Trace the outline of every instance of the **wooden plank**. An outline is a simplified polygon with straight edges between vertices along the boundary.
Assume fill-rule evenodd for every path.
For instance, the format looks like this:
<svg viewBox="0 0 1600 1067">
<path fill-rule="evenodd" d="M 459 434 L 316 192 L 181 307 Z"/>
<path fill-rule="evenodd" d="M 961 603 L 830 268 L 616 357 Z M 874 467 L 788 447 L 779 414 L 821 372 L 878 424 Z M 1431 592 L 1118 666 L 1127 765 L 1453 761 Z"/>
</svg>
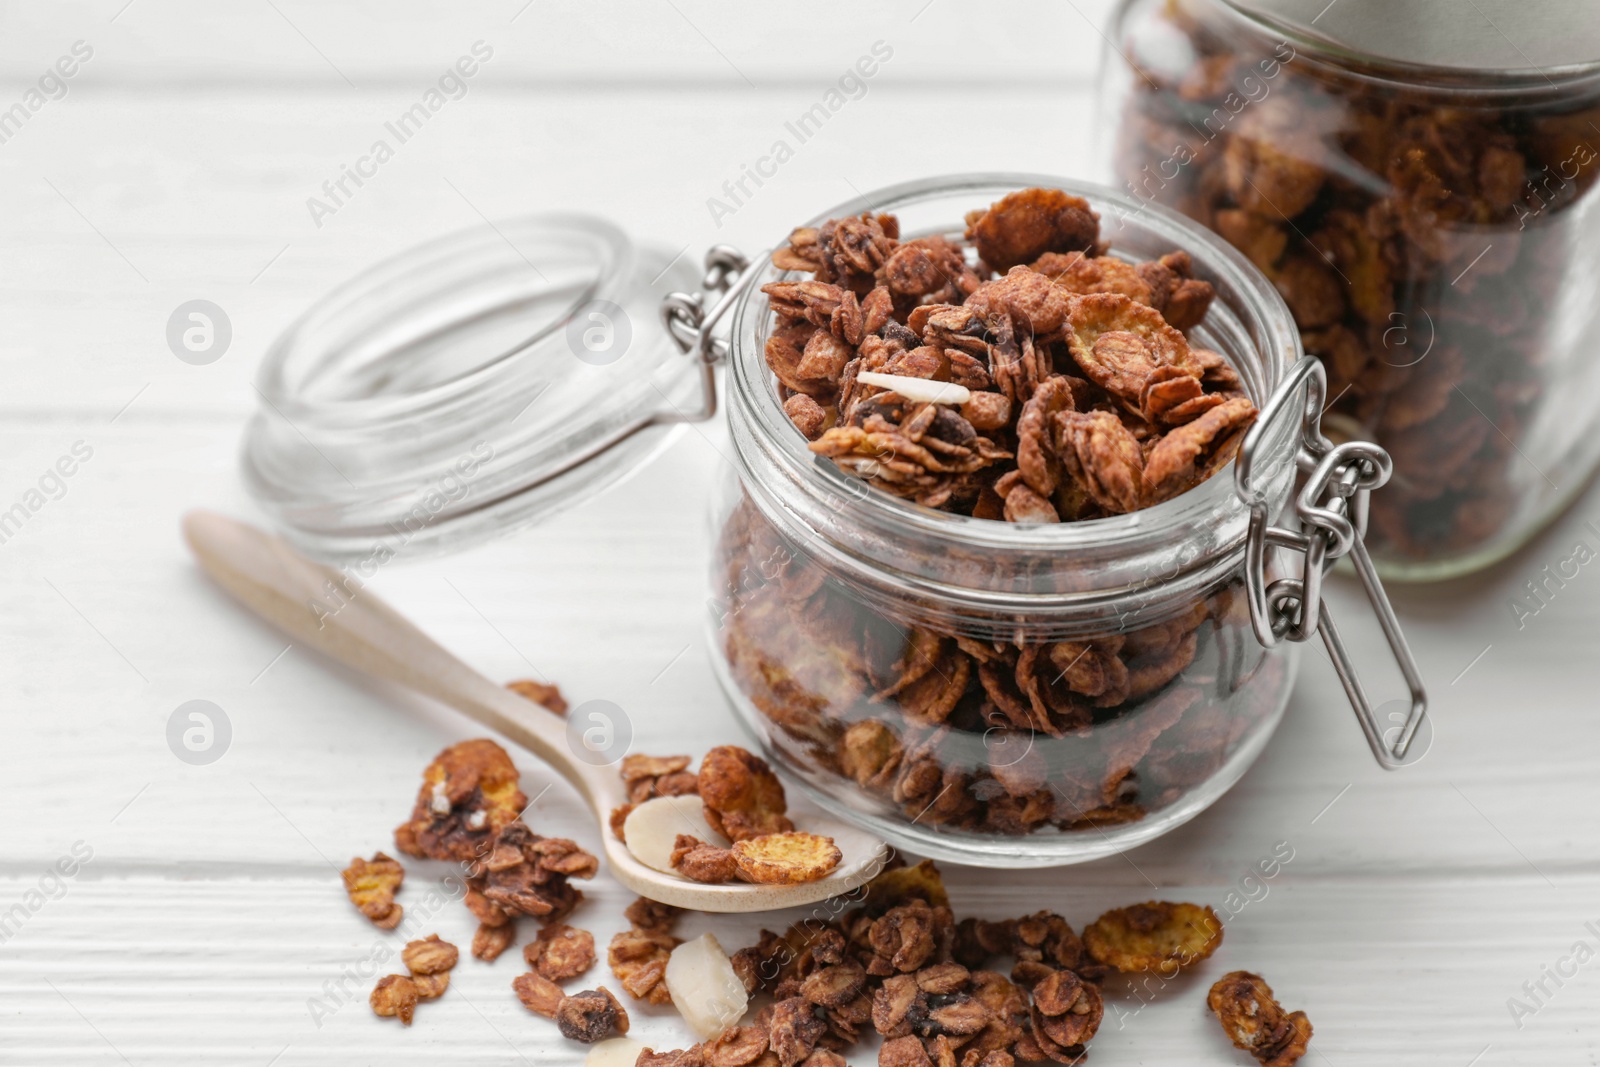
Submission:
<svg viewBox="0 0 1600 1067">
<path fill-rule="evenodd" d="M 365 1002 L 374 977 L 395 968 L 402 935 L 377 932 L 352 911 L 330 871 L 249 879 L 103 877 L 95 861 L 0 948 L 0 1063 L 35 1063 L 52 1053 L 82 1064 L 201 1062 L 220 1064 L 411 1063 L 578 1064 L 582 1051 L 517 1004 L 507 986 L 524 965 L 515 949 L 491 965 L 463 957 L 442 1000 L 420 1006 L 412 1029 L 374 1019 Z M 1305 878 L 1295 858 L 1228 922 L 1224 943 L 1213 958 L 1169 983 L 1109 982 L 1107 1015 L 1091 1052 L 1096 1064 L 1174 1063 L 1235 1065 L 1248 1060 L 1230 1047 L 1203 1005 L 1208 984 L 1230 969 L 1251 969 L 1265 976 L 1287 1007 L 1306 1010 L 1317 1030 L 1307 1062 L 1482 1065 L 1580 1063 L 1597 1051 L 1592 1006 L 1600 981 L 1594 962 L 1532 999 L 1521 987 L 1570 956 L 1578 941 L 1600 949 L 1596 877 L 1566 878 L 1554 889 L 1535 878 Z M 1082 886 L 1060 872 L 996 881 L 980 872 L 950 872 L 957 912 L 1003 917 L 1051 907 L 1081 926 L 1104 909 L 1155 895 L 1134 875 L 1114 885 Z M 424 920 L 428 884 L 441 865 L 414 863 L 401 899 L 419 915 L 417 930 L 467 945 L 474 923 L 439 885 L 437 911 Z M 573 919 L 605 943 L 618 928 L 624 897 L 602 880 Z M 660 1049 L 688 1043 L 688 1031 L 671 1011 L 629 1003 L 636 1036 Z M 711 928 L 727 946 L 753 942 L 758 924 L 749 919 L 690 916 L 681 930 L 692 936 Z M 1224 887 L 1207 881 L 1169 886 L 1161 896 L 1224 905 Z M 0 879 L 0 901 L 8 904 L 37 884 L 37 877 L 10 875 Z M 614 982 L 602 961 L 578 986 Z M 1513 997 L 1536 1010 L 1515 1018 L 1506 1002 Z M 857 1065 L 877 1062 L 869 1044 L 851 1058 Z"/>
</svg>

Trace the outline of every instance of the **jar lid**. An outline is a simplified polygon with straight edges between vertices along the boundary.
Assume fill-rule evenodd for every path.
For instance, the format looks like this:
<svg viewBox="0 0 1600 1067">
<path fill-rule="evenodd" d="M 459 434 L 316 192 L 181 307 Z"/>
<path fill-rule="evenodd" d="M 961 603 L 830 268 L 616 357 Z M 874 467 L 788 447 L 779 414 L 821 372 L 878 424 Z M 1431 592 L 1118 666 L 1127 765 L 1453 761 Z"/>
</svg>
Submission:
<svg viewBox="0 0 1600 1067">
<path fill-rule="evenodd" d="M 1600 63 L 1600 22 L 1588 0 L 1472 0 L 1468 3 L 1447 3 L 1431 0 L 1229 0 L 1235 7 L 1302 37 L 1363 56 L 1414 66 L 1508 74 L 1541 75 Z"/>
<path fill-rule="evenodd" d="M 683 355 L 659 323 L 658 308 L 667 292 L 697 287 L 692 261 L 657 248 L 636 248 L 619 228 L 600 218 L 576 215 L 534 215 L 467 229 L 411 248 L 362 272 L 312 305 L 268 348 L 255 384 L 261 403 L 246 432 L 242 461 L 247 488 L 299 548 L 322 559 L 345 562 L 433 552 L 472 543 L 545 518 L 621 481 L 653 458 L 704 402 L 702 367 Z"/>
</svg>

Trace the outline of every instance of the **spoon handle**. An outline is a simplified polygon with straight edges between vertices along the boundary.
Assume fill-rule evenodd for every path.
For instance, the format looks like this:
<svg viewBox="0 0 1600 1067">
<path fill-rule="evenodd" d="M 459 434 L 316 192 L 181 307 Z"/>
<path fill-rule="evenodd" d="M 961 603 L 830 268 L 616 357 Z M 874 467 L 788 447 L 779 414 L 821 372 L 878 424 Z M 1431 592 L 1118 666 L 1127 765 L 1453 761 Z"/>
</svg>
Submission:
<svg viewBox="0 0 1600 1067">
<path fill-rule="evenodd" d="M 467 666 L 372 593 L 342 573 L 304 558 L 285 542 L 250 525 L 218 514 L 196 509 L 182 519 L 184 537 L 202 569 L 238 601 L 285 632 L 290 638 L 368 676 L 400 685 L 443 702 L 529 750 L 573 784 L 596 811 L 601 809 L 603 788 L 570 752 L 561 720 Z"/>
</svg>

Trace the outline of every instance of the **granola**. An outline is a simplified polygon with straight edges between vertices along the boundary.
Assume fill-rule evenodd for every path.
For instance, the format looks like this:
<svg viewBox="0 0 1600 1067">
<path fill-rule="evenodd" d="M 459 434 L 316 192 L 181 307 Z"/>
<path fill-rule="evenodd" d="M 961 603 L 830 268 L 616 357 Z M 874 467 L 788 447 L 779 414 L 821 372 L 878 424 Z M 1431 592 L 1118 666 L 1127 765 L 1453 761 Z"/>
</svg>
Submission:
<svg viewBox="0 0 1600 1067">
<path fill-rule="evenodd" d="M 568 710 L 568 704 L 557 685 L 544 683 L 530 679 L 507 682 L 508 688 L 529 700 L 542 706 L 555 714 L 564 716 Z"/>
<path fill-rule="evenodd" d="M 518 772 L 503 748 L 486 738 L 455 744 L 441 752 L 424 772 L 423 782 L 410 820 L 395 830 L 395 843 L 402 852 L 420 858 L 461 861 L 474 861 L 488 850 L 490 839 L 502 828 L 516 821 L 528 800 L 518 787 Z"/>
<path fill-rule="evenodd" d="M 552 923 L 568 915 L 583 897 L 569 878 L 591 879 L 598 871 L 598 859 L 568 839 L 542 837 L 517 820 L 501 828 L 486 844 L 477 875 L 468 879 L 468 906 L 486 924 L 498 913 L 508 916 L 527 915 Z"/>
<path fill-rule="evenodd" d="M 555 1020 L 559 1008 L 566 995 L 558 985 L 538 973 L 529 971 L 519 975 L 512 982 L 512 989 L 524 1007 L 534 1013 Z"/>
<path fill-rule="evenodd" d="M 552 923 L 543 927 L 533 940 L 524 947 L 524 957 L 529 967 L 551 981 L 560 982 L 581 976 L 593 966 L 596 960 L 595 943 L 592 933 L 561 923 Z"/>
<path fill-rule="evenodd" d="M 773 261 L 784 269 L 816 275 L 812 280 L 774 282 L 763 288 L 778 319 L 767 344 L 767 360 L 783 391 L 785 411 L 815 452 L 883 491 L 931 507 L 1012 522 L 1074 521 L 1151 507 L 1210 475 L 1230 457 L 1216 433 L 1187 435 L 1191 459 L 1208 450 L 1221 460 L 1165 472 L 1160 494 L 1146 495 L 1137 476 L 1143 457 L 1128 442 L 1149 446 L 1229 399 L 1248 405 L 1236 375 L 1211 373 L 1184 333 L 1201 324 L 1214 296 L 1210 283 L 1194 277 L 1191 258 L 1181 250 L 1141 264 L 1114 258 L 1099 240 L 1098 218 L 1085 200 L 1054 189 L 1021 190 L 970 216 L 963 243 L 942 235 L 899 242 L 877 216 L 872 257 L 854 260 L 849 283 L 819 255 L 815 230 L 798 229 Z M 1119 437 L 1080 440 L 1057 425 L 1073 415 L 1108 415 L 1123 423 Z M 918 388 L 896 392 L 879 374 L 960 386 L 949 403 Z"/>
<path fill-rule="evenodd" d="M 564 997 L 557 1005 L 554 1018 L 563 1036 L 576 1041 L 591 1044 L 612 1036 L 626 1034 L 629 1028 L 629 1020 L 626 1010 L 605 987 L 601 986 L 594 990 L 585 991 Z"/>
<path fill-rule="evenodd" d="M 702 761 L 698 777 L 698 788 L 707 820 L 713 828 L 735 843 L 749 837 L 792 830 L 793 826 L 786 816 L 787 805 L 783 786 L 763 759 L 737 746 L 720 746 L 709 751 Z"/>
<path fill-rule="evenodd" d="M 471 950 L 473 956 L 486 962 L 491 962 L 496 959 L 515 943 L 516 925 L 514 921 L 508 920 L 497 925 L 480 924 L 474 934 Z"/>
<path fill-rule="evenodd" d="M 1249 1053 L 1264 1067 L 1289 1067 L 1305 1054 L 1312 1032 L 1311 1023 L 1303 1011 L 1286 1013 L 1276 999 L 1271 989 L 1260 976 L 1244 971 L 1234 971 L 1222 977 L 1209 990 L 1206 1003 L 1216 1015 L 1224 1031 L 1236 1047 Z"/>
<path fill-rule="evenodd" d="M 412 975 L 431 975 L 449 971 L 456 965 L 459 957 L 458 949 L 453 945 L 440 939 L 437 934 L 431 934 L 426 938 L 409 942 L 402 951 L 402 960 Z"/>
<path fill-rule="evenodd" d="M 678 834 L 671 857 L 671 866 L 684 877 L 701 883 L 718 884 L 733 881 L 738 875 L 738 867 L 733 850 L 708 843 L 688 834 Z"/>
<path fill-rule="evenodd" d="M 369 997 L 369 1003 L 374 1013 L 380 1017 L 398 1018 L 406 1026 L 411 1025 L 419 998 L 418 990 L 410 977 L 391 974 L 379 980 Z"/>
<path fill-rule="evenodd" d="M 1283 669 L 1252 638 L 1242 584 L 1236 579 L 1205 597 L 1113 621 L 1105 632 L 1053 639 L 1016 620 L 982 637 L 964 625 L 863 603 L 855 589 L 778 532 L 752 502 L 737 504 L 724 529 L 721 552 L 727 564 L 724 651 L 734 683 L 770 728 L 771 745 L 812 773 L 836 780 L 851 804 L 944 831 L 1015 835 L 1060 831 L 1093 834 L 1141 819 L 1173 803 L 1213 772 L 1276 712 L 1274 689 Z M 1151 463 L 1113 410 L 1057 412 L 1063 433 L 1037 450 L 1027 472 L 1042 488 L 1060 482 L 1047 500 L 1013 470 L 998 482 L 1008 510 L 1026 493 L 1050 520 L 1057 506 L 1099 513 L 1146 491 Z M 1214 465 L 1229 447 L 1232 397 L 1168 433 L 1193 448 L 1155 456 L 1164 491 Z M 1070 384 L 1039 389 L 1028 422 L 1036 423 Z M 1102 457 L 1095 478 L 1076 483 L 1079 450 Z M 1078 503 L 1063 504 L 1068 484 L 1077 486 Z"/>
<path fill-rule="evenodd" d="M 667 964 L 673 949 L 682 942 L 671 934 L 680 913 L 676 908 L 639 898 L 625 913 L 631 924 L 630 929 L 614 935 L 608 947 L 608 965 L 627 994 L 655 1005 L 671 1004 L 672 997 L 664 981 Z"/>
<path fill-rule="evenodd" d="M 369 920 L 382 929 L 393 929 L 403 920 L 403 907 L 394 900 L 404 878 L 404 870 L 398 862 L 380 851 L 369 860 L 353 857 L 350 866 L 341 872 L 347 894 L 352 902 Z"/>
</svg>

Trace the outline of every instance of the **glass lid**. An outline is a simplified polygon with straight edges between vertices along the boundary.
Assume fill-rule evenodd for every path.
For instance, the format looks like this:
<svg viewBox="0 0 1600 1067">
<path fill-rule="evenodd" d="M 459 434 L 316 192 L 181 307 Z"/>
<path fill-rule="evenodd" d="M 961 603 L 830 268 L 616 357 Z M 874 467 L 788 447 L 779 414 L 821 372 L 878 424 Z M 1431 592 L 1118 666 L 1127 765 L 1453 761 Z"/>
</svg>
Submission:
<svg viewBox="0 0 1600 1067">
<path fill-rule="evenodd" d="M 315 303 L 276 340 L 263 358 L 256 386 L 261 403 L 246 432 L 242 462 L 248 489 L 298 547 L 322 559 L 344 562 L 441 552 L 540 520 L 615 484 L 647 463 L 688 419 L 704 413 L 705 376 L 694 358 L 682 354 L 658 321 L 660 301 L 669 291 L 694 290 L 700 281 L 691 258 L 634 246 L 623 232 L 604 219 L 574 215 L 535 215 L 474 227 L 404 251 L 362 272 Z"/>
</svg>

